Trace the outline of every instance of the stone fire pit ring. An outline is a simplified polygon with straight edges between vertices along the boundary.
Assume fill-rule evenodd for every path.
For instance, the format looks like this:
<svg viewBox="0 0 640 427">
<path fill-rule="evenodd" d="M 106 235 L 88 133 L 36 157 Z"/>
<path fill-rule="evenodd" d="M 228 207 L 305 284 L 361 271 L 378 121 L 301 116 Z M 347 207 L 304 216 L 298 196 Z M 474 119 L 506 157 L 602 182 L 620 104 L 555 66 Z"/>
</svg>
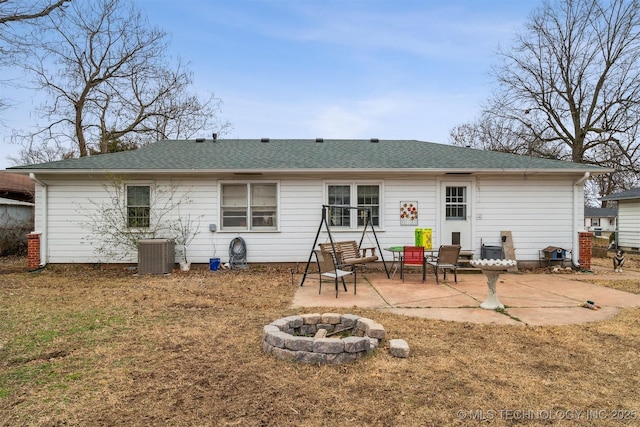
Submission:
<svg viewBox="0 0 640 427">
<path fill-rule="evenodd" d="M 369 354 L 376 350 L 385 337 L 385 330 L 383 326 L 370 319 L 351 314 L 326 313 L 322 314 L 312 313 L 285 317 L 274 321 L 263 328 L 262 347 L 264 352 L 282 360 L 296 361 L 309 364 L 336 364 L 351 363 Z M 337 337 L 325 336 L 334 333 Z"/>
</svg>

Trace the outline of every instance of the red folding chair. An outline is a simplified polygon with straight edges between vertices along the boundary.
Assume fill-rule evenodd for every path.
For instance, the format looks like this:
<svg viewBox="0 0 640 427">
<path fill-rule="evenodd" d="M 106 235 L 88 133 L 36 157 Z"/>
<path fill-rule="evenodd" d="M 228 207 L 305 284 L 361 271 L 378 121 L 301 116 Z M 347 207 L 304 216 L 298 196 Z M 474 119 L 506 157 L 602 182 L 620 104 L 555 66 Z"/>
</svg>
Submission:
<svg viewBox="0 0 640 427">
<path fill-rule="evenodd" d="M 403 252 L 400 264 L 401 264 L 401 277 L 404 283 L 404 270 L 405 266 L 417 267 L 421 267 L 422 271 L 422 282 L 425 283 L 426 273 L 426 267 L 424 253 L 424 247 L 408 246 L 403 246 Z"/>
</svg>

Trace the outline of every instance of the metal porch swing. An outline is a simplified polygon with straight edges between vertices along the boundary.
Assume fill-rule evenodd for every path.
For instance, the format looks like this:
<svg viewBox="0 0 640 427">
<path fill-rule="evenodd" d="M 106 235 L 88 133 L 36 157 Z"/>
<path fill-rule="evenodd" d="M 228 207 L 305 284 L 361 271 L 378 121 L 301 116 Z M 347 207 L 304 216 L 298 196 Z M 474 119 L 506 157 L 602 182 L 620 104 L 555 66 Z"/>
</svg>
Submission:
<svg viewBox="0 0 640 427">
<path fill-rule="evenodd" d="M 311 250 L 304 272 L 300 285 L 303 286 L 311 263 L 313 258 L 315 249 L 321 232 L 323 228 L 326 230 L 334 259 L 338 259 L 338 253 L 335 241 L 332 236 L 330 226 L 327 220 L 327 209 L 337 208 L 342 209 L 357 210 L 364 213 L 364 225 L 358 247 L 361 247 L 367 232 L 367 229 L 370 227 L 387 276 L 389 279 L 390 275 L 386 263 L 382 254 L 382 249 L 378 240 L 371 218 L 371 208 L 367 207 L 363 207 L 340 205 L 322 205 L 322 212 L 321 219 Z M 353 266 L 354 270 L 356 267 L 354 264 Z"/>
</svg>

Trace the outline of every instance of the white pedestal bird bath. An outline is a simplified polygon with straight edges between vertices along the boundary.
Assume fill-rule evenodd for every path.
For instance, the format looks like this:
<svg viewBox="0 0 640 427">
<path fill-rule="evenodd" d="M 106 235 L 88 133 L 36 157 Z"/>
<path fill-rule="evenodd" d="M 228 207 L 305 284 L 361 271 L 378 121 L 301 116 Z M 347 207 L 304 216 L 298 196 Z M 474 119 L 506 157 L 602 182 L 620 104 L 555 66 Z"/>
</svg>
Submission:
<svg viewBox="0 0 640 427">
<path fill-rule="evenodd" d="M 481 308 L 493 310 L 498 309 L 503 309 L 504 305 L 499 302 L 496 290 L 496 283 L 500 273 L 505 271 L 517 265 L 517 261 L 508 259 L 480 259 L 478 260 L 471 260 L 470 264 L 474 267 L 481 269 L 483 273 L 487 276 L 488 294 L 486 300 L 480 304 Z"/>
</svg>

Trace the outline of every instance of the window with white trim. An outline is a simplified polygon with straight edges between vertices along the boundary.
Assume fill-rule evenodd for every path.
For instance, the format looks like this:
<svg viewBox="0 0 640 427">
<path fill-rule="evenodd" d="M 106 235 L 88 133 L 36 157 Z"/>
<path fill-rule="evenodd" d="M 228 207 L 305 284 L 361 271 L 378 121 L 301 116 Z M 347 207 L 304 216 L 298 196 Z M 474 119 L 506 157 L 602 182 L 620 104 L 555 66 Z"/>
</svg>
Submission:
<svg viewBox="0 0 640 427">
<path fill-rule="evenodd" d="M 150 225 L 150 205 L 151 189 L 149 185 L 126 185 L 126 192 L 127 221 L 129 227 L 148 228 Z"/>
<path fill-rule="evenodd" d="M 445 211 L 446 220 L 466 220 L 467 216 L 467 201 L 466 186 L 446 186 Z"/>
<path fill-rule="evenodd" d="M 221 188 L 221 230 L 277 230 L 277 201 L 278 195 L 277 184 L 273 183 L 222 183 Z"/>
<path fill-rule="evenodd" d="M 380 186 L 373 184 L 329 184 L 327 187 L 327 204 L 341 206 L 356 206 L 362 208 L 366 208 L 370 215 L 372 224 L 376 227 L 380 225 Z M 331 226 L 348 228 L 363 227 L 365 224 L 365 211 L 358 209 L 349 209 L 336 207 L 332 207 L 328 212 L 329 217 L 328 219 Z"/>
</svg>

